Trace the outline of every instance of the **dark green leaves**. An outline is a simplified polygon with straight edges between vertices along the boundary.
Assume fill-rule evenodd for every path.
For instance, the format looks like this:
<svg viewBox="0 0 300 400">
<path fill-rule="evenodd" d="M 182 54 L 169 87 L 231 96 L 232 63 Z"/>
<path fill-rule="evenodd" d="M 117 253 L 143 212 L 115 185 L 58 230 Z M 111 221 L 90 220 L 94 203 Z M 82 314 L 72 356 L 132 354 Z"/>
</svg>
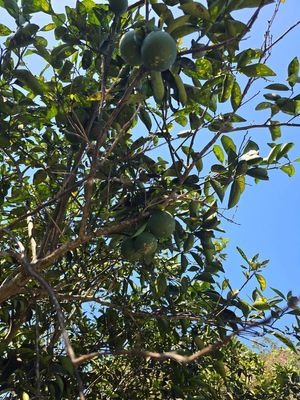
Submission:
<svg viewBox="0 0 300 400">
<path fill-rule="evenodd" d="M 257 77 L 270 76 L 274 76 L 276 75 L 274 71 L 270 68 L 264 64 L 263 64 L 257 63 L 259 64 L 253 64 L 243 67 L 240 68 L 240 72 L 241 72 L 247 76 L 250 77 Z"/>
<path fill-rule="evenodd" d="M 262 180 L 269 180 L 268 173 L 266 169 L 258 167 L 254 167 L 256 168 L 252 168 L 247 171 L 247 175 L 248 175 L 257 179 Z"/>
<path fill-rule="evenodd" d="M 14 77 L 18 79 L 21 83 L 27 87 L 35 94 L 43 95 L 43 89 L 39 81 L 30 71 L 23 69 L 18 69 L 20 70 L 15 70 L 13 73 Z"/>
</svg>

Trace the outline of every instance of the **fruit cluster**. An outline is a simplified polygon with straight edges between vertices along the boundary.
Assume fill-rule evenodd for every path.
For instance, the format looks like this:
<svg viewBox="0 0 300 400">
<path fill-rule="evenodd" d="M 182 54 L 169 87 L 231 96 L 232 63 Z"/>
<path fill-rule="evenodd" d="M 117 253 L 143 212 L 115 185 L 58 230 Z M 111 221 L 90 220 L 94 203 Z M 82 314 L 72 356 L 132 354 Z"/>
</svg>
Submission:
<svg viewBox="0 0 300 400">
<path fill-rule="evenodd" d="M 143 65 L 149 70 L 161 72 L 170 68 L 175 61 L 177 54 L 177 49 L 176 42 L 169 33 L 159 30 L 155 30 L 147 34 L 142 29 L 130 30 L 122 36 L 119 47 L 120 49 L 120 53 L 125 62 L 132 66 Z"/>
<path fill-rule="evenodd" d="M 153 258 L 158 246 L 158 239 L 165 239 L 171 236 L 175 229 L 175 220 L 171 214 L 165 211 L 155 211 L 150 218 L 147 224 L 146 231 L 143 232 L 136 237 L 132 238 L 128 238 L 124 239 L 121 245 L 121 254 L 123 258 L 131 262 L 149 258 Z"/>
</svg>

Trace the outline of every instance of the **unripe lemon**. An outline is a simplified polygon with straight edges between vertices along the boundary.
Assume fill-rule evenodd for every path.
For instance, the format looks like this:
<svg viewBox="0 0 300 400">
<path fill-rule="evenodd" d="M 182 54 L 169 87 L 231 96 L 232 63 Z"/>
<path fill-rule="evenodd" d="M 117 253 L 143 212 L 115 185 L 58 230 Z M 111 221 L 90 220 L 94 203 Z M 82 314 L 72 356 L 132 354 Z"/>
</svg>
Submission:
<svg viewBox="0 0 300 400">
<path fill-rule="evenodd" d="M 142 61 L 141 58 L 141 47 L 135 39 L 135 35 L 136 35 L 134 30 L 131 30 L 124 34 L 121 39 L 119 47 L 121 56 L 124 60 L 128 64 L 133 66 L 140 65 Z"/>
<path fill-rule="evenodd" d="M 154 31 L 147 35 L 142 44 L 141 51 L 142 62 L 144 66 L 151 70 L 158 71 L 164 71 L 170 68 L 175 61 L 177 54 L 176 42 L 169 33 L 161 31 Z"/>
<path fill-rule="evenodd" d="M 148 227 L 151 232 L 155 237 L 160 238 L 165 238 L 170 237 L 173 233 L 175 229 L 175 220 L 171 214 L 165 211 L 155 211 L 157 212 L 153 213 L 148 222 Z"/>
</svg>

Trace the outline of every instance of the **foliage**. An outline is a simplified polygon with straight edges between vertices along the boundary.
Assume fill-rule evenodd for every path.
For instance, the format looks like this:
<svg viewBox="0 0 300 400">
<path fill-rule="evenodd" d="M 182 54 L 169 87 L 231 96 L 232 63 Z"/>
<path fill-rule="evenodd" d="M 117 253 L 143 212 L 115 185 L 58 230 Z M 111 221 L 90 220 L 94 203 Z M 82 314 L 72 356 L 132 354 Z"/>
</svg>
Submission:
<svg viewBox="0 0 300 400">
<path fill-rule="evenodd" d="M 298 388 L 298 372 L 278 365 L 275 381 L 262 378 L 264 367 L 261 359 L 238 341 L 237 336 L 272 333 L 295 353 L 299 344 L 300 321 L 296 298 L 290 292 L 286 295 L 275 289 L 268 298 L 263 270 L 269 262 L 256 255 L 249 257 L 239 248 L 245 280 L 238 290 L 232 287 L 223 267 L 227 242 L 221 224 L 227 209 L 235 208 L 249 183 L 269 180 L 269 170 L 278 170 L 292 177 L 296 171 L 288 155 L 294 144 L 282 141 L 281 126 L 296 126 L 300 105 L 298 89 L 299 60 L 295 58 L 287 65 L 287 82 L 274 82 L 275 72 L 266 64 L 272 47 L 266 43 L 259 49 L 245 47 L 244 39 L 253 28 L 263 6 L 271 7 L 272 0 L 187 2 L 174 0 L 135 2 L 121 15 L 112 12 L 119 3 L 98 4 L 92 0 L 77 1 L 75 7 L 65 7 L 65 14 L 56 14 L 49 0 L 0 0 L 0 6 L 15 20 L 15 29 L 1 23 L 2 45 L 0 55 L 0 205 L 1 261 L 0 314 L 1 392 L 5 398 L 39 398 L 72 399 L 76 398 L 131 399 L 145 398 L 230 399 L 275 399 L 280 391 L 286 398 Z M 176 62 L 168 69 L 149 71 L 147 65 L 131 66 L 120 56 L 119 45 L 122 35 L 135 29 L 133 39 L 142 46 L 146 37 L 160 28 L 177 42 Z M 252 125 L 241 114 L 250 97 L 250 91 L 257 82 L 265 82 L 264 98 L 254 108 L 267 114 L 266 123 Z M 244 132 L 260 127 L 269 133 L 268 152 Z M 167 237 L 164 226 L 147 222 L 162 209 L 173 216 Z M 248 7 L 254 8 L 248 22 L 236 20 L 231 12 Z M 276 322 L 287 314 L 294 316 L 295 322 L 286 330 L 277 329 Z M 244 300 L 242 290 L 250 282 L 256 282 L 251 299 Z M 151 251 L 142 251 L 134 245 L 151 237 Z M 44 26 L 37 25 L 39 12 L 50 21 Z M 129 238 L 130 247 L 124 250 L 124 241 Z"/>
</svg>

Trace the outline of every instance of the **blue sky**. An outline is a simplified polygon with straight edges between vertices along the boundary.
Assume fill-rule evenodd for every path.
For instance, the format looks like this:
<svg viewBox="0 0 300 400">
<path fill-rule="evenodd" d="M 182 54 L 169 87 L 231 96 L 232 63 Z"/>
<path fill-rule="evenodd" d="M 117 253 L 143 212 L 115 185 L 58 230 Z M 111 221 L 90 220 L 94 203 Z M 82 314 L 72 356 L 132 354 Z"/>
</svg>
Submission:
<svg viewBox="0 0 300 400">
<path fill-rule="evenodd" d="M 259 252 L 262 259 L 270 259 L 270 263 L 264 274 L 267 279 L 268 286 L 278 288 L 284 292 L 290 290 L 296 295 L 300 295 L 300 215 L 299 211 L 300 197 L 300 166 L 296 165 L 297 174 L 291 179 L 280 171 L 275 171 L 270 174 L 271 178 L 269 182 L 254 183 L 246 189 L 236 209 L 232 209 L 226 216 L 233 217 L 239 225 L 223 222 L 223 226 L 226 230 L 225 237 L 230 239 L 227 250 L 228 254 L 228 259 L 225 265 L 227 274 L 236 289 L 238 288 L 243 279 L 239 265 L 242 260 L 235 249 L 237 245 L 243 249 L 249 257 Z M 275 47 L 267 64 L 279 74 L 272 81 L 284 83 L 287 73 L 287 65 L 295 55 L 300 58 L 300 25 Z M 278 37 L 300 18 L 299 0 L 287 0 L 282 5 L 272 28 L 273 40 Z M 267 6 L 263 10 L 259 19 L 244 45 L 246 47 L 260 47 L 267 24 L 272 15 L 273 6 Z M 295 142 L 295 146 L 291 153 L 292 160 L 300 156 L 300 141 L 299 128 L 283 129 L 282 142 Z M 252 112 L 259 101 L 256 99 L 244 108 L 241 113 L 251 123 L 261 120 L 266 116 L 261 112 Z M 269 132 L 262 130 L 250 131 L 252 139 L 260 143 L 270 141 Z M 52 0 L 54 11 L 63 12 L 65 5 L 75 6 L 76 0 Z M 246 21 L 250 16 L 249 9 L 236 13 L 235 17 Z M 49 22 L 48 16 L 35 15 L 36 21 L 41 24 Z M 2 21 L 6 22 L 6 16 L 4 12 L 0 11 Z M 40 66 L 37 61 L 34 70 L 40 72 Z M 237 139 L 243 133 L 235 133 L 232 139 Z M 263 101 L 262 93 L 258 96 Z M 261 90 L 265 84 L 257 88 Z M 251 293 L 250 287 L 246 292 Z M 266 149 L 265 144 L 262 148 Z"/>
</svg>

